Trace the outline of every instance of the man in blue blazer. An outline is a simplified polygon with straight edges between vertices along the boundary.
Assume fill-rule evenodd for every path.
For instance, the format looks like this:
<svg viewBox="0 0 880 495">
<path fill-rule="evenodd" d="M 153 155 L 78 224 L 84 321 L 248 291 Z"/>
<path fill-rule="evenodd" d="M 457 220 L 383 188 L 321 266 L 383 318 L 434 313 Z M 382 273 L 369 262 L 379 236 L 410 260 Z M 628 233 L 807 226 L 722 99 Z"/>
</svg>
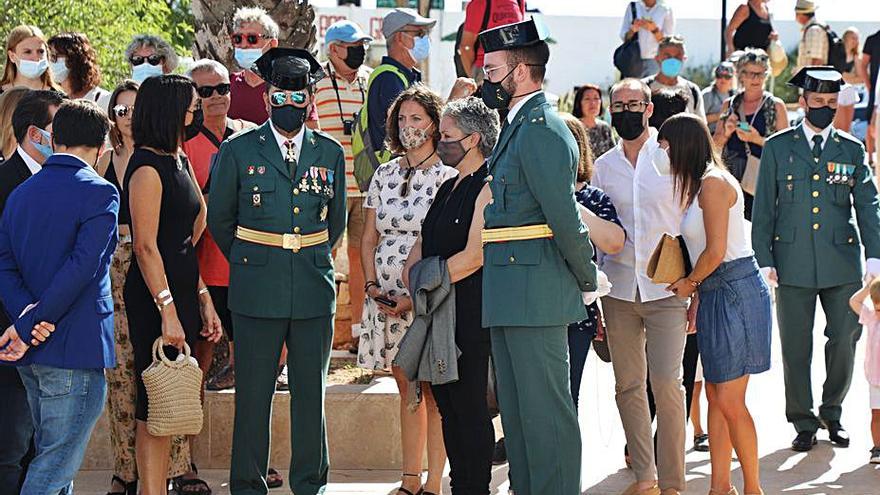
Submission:
<svg viewBox="0 0 880 495">
<path fill-rule="evenodd" d="M 115 187 L 98 175 L 93 168 L 102 150 L 109 126 L 107 116 L 92 102 L 65 102 L 59 108 L 52 122 L 54 154 L 45 161 L 41 172 L 27 180 L 10 195 L 0 222 L 0 298 L 14 323 L 0 335 L 0 361 L 11 362 L 17 367 L 25 386 L 36 432 L 36 455 L 29 467 L 21 493 L 25 495 L 71 493 L 73 479 L 80 466 L 90 434 L 102 410 L 106 395 L 106 385 L 102 369 L 115 366 L 113 335 L 113 304 L 110 292 L 109 265 L 116 245 L 119 195 Z"/>
</svg>

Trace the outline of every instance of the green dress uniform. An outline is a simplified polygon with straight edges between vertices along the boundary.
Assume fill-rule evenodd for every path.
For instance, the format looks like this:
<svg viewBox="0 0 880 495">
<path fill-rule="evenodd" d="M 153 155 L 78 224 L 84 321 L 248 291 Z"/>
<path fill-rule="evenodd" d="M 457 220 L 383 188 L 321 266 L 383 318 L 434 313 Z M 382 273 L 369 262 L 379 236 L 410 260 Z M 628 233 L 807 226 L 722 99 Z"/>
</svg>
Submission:
<svg viewBox="0 0 880 495">
<path fill-rule="evenodd" d="M 809 434 L 801 446 L 794 444 L 795 450 L 808 450 L 815 441 L 813 435 L 821 425 L 839 425 L 842 404 L 851 382 L 856 344 L 862 331 L 856 316 L 849 308 L 848 300 L 861 285 L 862 271 L 860 247 L 864 246 L 870 269 L 875 258 L 880 258 L 880 215 L 876 188 L 871 170 L 865 163 L 865 149 L 859 141 L 847 133 L 831 128 L 822 146 L 822 136 L 805 122 L 776 134 L 767 139 L 763 150 L 752 218 L 752 240 L 756 258 L 761 267 L 774 267 L 778 275 L 777 312 L 783 356 L 787 421 L 792 423 L 799 434 Z M 818 416 L 814 414 L 810 373 L 816 296 L 821 302 L 827 321 L 824 333 L 827 338 L 825 347 L 826 377 Z M 827 67 L 807 67 L 790 82 L 811 92 L 832 93 L 839 91 L 839 73 Z M 815 133 L 819 139 L 807 139 Z"/>
<path fill-rule="evenodd" d="M 574 181 L 579 156 L 576 142 L 564 123 L 547 102 L 542 92 L 529 96 L 503 128 L 489 164 L 489 182 L 493 199 L 485 211 L 482 325 L 490 329 L 498 396 L 510 467 L 511 488 L 519 495 L 573 495 L 580 494 L 581 446 L 577 416 L 569 389 L 567 324 L 586 318 L 581 292 L 596 290 L 596 270 L 586 227 L 581 222 L 574 198 Z M 489 52 L 543 41 L 542 27 L 530 20 L 480 33 L 481 45 Z"/>
<path fill-rule="evenodd" d="M 327 135 L 301 126 L 302 139 L 298 159 L 295 153 L 283 154 L 270 120 L 262 126 L 240 132 L 221 145 L 211 179 L 207 226 L 230 263 L 229 307 L 236 327 L 236 394 L 230 489 L 233 494 L 266 494 L 272 407 L 278 363 L 283 344 L 287 344 L 290 387 L 291 453 L 289 485 L 297 495 L 323 494 L 327 482 L 329 463 L 324 411 L 325 382 L 331 348 L 336 297 L 331 247 L 341 236 L 346 224 L 344 159 L 342 146 Z M 255 65 L 273 89 L 300 90 L 312 85 L 322 75 L 314 58 L 306 50 L 271 49 Z"/>
</svg>

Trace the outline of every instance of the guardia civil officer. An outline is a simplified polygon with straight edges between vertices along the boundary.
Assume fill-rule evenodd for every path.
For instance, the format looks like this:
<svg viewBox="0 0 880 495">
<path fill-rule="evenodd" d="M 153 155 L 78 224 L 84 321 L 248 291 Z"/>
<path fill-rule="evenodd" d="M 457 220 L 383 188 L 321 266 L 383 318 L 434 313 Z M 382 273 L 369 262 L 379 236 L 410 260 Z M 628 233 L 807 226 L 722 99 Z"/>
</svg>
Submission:
<svg viewBox="0 0 880 495">
<path fill-rule="evenodd" d="M 210 181 L 208 225 L 218 245 L 230 262 L 229 306 L 236 329 L 236 404 L 230 482 L 232 494 L 265 494 L 272 404 L 278 360 L 283 344 L 287 344 L 290 385 L 291 433 L 292 453 L 289 479 L 291 490 L 298 495 L 314 495 L 325 490 L 329 468 L 324 412 L 324 388 L 331 346 L 335 308 L 334 276 L 330 250 L 345 228 L 346 207 L 343 148 L 331 137 L 303 126 L 313 98 L 313 85 L 325 75 L 311 53 L 301 49 L 273 48 L 259 58 L 251 68 L 267 82 L 265 101 L 271 118 L 264 125 L 238 133 L 222 145 Z"/>
<path fill-rule="evenodd" d="M 488 179 L 494 200 L 485 210 L 483 289 L 483 327 L 490 328 L 500 407 L 510 465 L 511 488 L 519 495 L 579 495 L 581 444 L 575 409 L 569 389 L 567 324 L 587 317 L 580 292 L 595 290 L 596 268 L 591 259 L 593 252 L 586 229 L 580 220 L 574 197 L 574 182 L 579 154 L 575 140 L 565 124 L 551 108 L 541 89 L 549 54 L 546 26 L 534 19 L 484 31 L 478 36 L 485 51 L 482 99 L 490 108 L 510 109 L 490 162 Z"/>
<path fill-rule="evenodd" d="M 842 403 L 850 386 L 856 344 L 861 332 L 856 315 L 848 309 L 848 299 L 859 288 L 863 273 L 860 252 L 863 245 L 867 262 L 867 272 L 872 275 L 880 274 L 880 217 L 876 188 L 870 168 L 865 163 L 865 148 L 856 138 L 832 127 L 842 80 L 841 74 L 829 66 L 809 66 L 800 70 L 788 83 L 804 90 L 799 102 L 806 112 L 805 122 L 767 138 L 762 156 L 752 218 L 752 236 L 756 259 L 772 285 L 777 282 L 777 312 L 783 356 L 787 420 L 794 425 L 797 435 L 791 446 L 796 451 L 809 451 L 816 442 L 816 430 L 827 427 L 831 442 L 842 447 L 849 446 L 849 436 L 840 423 Z M 818 416 L 813 411 L 810 375 L 816 296 L 820 299 L 826 317 L 825 350 L 826 377 Z"/>
</svg>

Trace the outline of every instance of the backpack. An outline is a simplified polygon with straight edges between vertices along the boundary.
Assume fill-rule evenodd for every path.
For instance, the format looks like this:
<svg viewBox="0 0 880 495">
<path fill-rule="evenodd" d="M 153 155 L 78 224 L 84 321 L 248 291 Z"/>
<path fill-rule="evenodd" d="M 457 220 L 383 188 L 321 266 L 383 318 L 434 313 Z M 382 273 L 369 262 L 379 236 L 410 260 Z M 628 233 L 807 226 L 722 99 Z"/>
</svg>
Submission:
<svg viewBox="0 0 880 495">
<path fill-rule="evenodd" d="M 367 192 L 374 172 L 382 163 L 389 161 L 392 157 L 392 153 L 384 148 L 382 143 L 372 143 L 368 130 L 368 105 L 369 99 L 367 99 L 359 111 L 355 114 L 352 129 L 352 139 L 353 173 L 361 192 Z M 409 82 L 405 75 L 395 66 L 388 64 L 381 64 L 371 73 L 367 85 L 367 94 L 369 94 L 370 88 L 375 78 L 382 73 L 391 72 L 401 79 L 405 87 L 409 87 Z"/>
<path fill-rule="evenodd" d="M 845 44 L 842 38 L 835 32 L 831 29 L 829 25 L 820 23 L 812 23 L 807 29 L 815 25 L 820 27 L 825 31 L 828 41 L 827 65 L 833 66 L 838 71 L 842 73 L 847 72 L 847 58 Z"/>
</svg>

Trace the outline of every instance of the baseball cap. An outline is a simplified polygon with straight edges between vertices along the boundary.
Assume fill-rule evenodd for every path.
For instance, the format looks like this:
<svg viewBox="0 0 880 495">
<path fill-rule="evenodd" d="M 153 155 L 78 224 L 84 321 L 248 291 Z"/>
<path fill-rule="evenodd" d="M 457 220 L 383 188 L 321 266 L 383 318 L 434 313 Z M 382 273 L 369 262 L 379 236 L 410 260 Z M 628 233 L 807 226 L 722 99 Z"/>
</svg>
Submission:
<svg viewBox="0 0 880 495">
<path fill-rule="evenodd" d="M 733 78 L 735 71 L 734 67 L 732 63 L 727 61 L 723 61 L 714 70 L 714 78 Z"/>
<path fill-rule="evenodd" d="M 344 19 L 334 23 L 328 28 L 324 37 L 325 44 L 335 41 L 346 43 L 351 43 L 359 41 L 373 41 L 373 38 L 364 32 L 357 23 Z"/>
<path fill-rule="evenodd" d="M 437 21 L 433 19 L 422 17 L 415 10 L 408 8 L 395 8 L 386 15 L 383 20 L 382 31 L 383 36 L 387 39 L 397 32 L 401 30 L 407 25 L 424 26 L 434 26 Z"/>
</svg>

